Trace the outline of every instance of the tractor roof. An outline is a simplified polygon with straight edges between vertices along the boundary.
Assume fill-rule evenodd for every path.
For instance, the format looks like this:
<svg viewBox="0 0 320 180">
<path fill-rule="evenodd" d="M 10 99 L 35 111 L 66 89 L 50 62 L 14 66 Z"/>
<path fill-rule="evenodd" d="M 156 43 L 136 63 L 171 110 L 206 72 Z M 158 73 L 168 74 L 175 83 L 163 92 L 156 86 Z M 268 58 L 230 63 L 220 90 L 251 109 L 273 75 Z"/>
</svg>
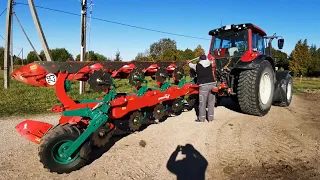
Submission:
<svg viewBox="0 0 320 180">
<path fill-rule="evenodd" d="M 260 35 L 265 36 L 266 34 L 262 29 L 255 25 L 251 23 L 246 23 L 242 24 L 230 24 L 232 25 L 223 26 L 219 28 L 209 31 L 209 35 L 213 36 L 222 33 L 220 32 L 232 31 L 230 30 L 237 31 L 245 29 L 251 29 L 255 32 L 259 33 Z"/>
</svg>

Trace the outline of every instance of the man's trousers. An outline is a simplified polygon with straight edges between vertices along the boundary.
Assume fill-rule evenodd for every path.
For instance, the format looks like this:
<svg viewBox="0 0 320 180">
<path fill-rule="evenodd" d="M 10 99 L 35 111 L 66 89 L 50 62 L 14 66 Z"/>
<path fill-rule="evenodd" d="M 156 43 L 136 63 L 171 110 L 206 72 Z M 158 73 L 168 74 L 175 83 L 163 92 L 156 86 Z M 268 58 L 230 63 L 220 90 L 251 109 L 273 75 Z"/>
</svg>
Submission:
<svg viewBox="0 0 320 180">
<path fill-rule="evenodd" d="M 203 121 L 207 119 L 209 121 L 214 120 L 214 112 L 215 98 L 215 94 L 211 91 L 214 86 L 215 88 L 215 83 L 212 83 L 208 84 L 204 84 L 199 86 L 199 111 L 198 120 Z M 208 108 L 208 114 L 207 113 L 206 108 Z M 207 118 L 206 119 L 206 115 L 208 115 Z"/>
</svg>

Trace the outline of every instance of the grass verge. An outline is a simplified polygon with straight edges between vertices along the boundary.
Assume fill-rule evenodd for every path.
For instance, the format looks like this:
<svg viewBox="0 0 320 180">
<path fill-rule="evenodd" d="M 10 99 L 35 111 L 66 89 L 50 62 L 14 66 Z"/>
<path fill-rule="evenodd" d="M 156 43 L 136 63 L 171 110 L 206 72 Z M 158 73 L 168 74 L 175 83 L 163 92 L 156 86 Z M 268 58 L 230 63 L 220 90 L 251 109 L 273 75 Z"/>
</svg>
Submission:
<svg viewBox="0 0 320 180">
<path fill-rule="evenodd" d="M 315 92 L 320 92 L 320 78 L 294 78 L 294 82 L 293 91 L 294 93 L 298 93 Z"/>
</svg>

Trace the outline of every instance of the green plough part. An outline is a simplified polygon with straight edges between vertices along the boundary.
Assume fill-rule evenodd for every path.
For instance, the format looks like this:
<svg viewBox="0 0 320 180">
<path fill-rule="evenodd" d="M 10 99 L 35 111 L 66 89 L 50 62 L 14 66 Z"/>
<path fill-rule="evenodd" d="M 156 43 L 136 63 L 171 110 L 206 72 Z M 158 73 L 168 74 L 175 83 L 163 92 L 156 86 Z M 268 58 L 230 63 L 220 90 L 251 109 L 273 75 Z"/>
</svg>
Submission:
<svg viewBox="0 0 320 180">
<path fill-rule="evenodd" d="M 71 82 L 69 80 L 65 80 L 65 84 L 64 85 L 66 93 L 67 91 L 68 93 L 71 89 Z"/>
<path fill-rule="evenodd" d="M 164 92 L 165 91 L 171 86 L 171 84 L 168 80 L 168 82 L 166 82 L 161 86 L 160 91 Z"/>
<path fill-rule="evenodd" d="M 103 100 L 95 100 L 95 102 L 99 102 L 99 104 L 95 107 L 93 109 L 87 108 L 65 111 L 62 114 L 65 116 L 76 116 L 87 117 L 91 119 L 87 129 L 81 134 L 75 142 L 73 142 L 69 149 L 63 153 L 62 154 L 62 158 L 67 159 L 84 143 L 89 136 L 108 121 L 108 116 L 107 114 L 110 107 L 110 106 L 109 102 L 113 100 L 115 98 L 116 94 L 116 90 L 115 88 L 110 90 L 108 94 L 106 94 Z"/>
<path fill-rule="evenodd" d="M 87 103 L 98 102 L 102 102 L 102 100 L 96 100 L 88 99 L 84 99 L 82 100 L 77 100 L 81 103 Z"/>
<path fill-rule="evenodd" d="M 137 96 L 140 97 L 142 96 L 147 92 L 148 88 L 148 82 L 144 80 L 144 83 L 145 81 L 146 85 L 140 87 L 137 93 Z"/>
<path fill-rule="evenodd" d="M 183 87 L 186 83 L 187 85 L 186 76 L 184 76 L 183 79 L 181 79 L 178 85 L 179 88 Z"/>
</svg>

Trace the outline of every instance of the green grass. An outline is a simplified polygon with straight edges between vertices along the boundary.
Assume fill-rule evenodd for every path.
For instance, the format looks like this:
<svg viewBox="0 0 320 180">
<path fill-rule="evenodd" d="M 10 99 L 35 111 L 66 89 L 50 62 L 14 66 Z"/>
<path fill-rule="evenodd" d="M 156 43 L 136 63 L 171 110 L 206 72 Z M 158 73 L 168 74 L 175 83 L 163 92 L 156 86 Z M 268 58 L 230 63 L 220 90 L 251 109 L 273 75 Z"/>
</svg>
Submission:
<svg viewBox="0 0 320 180">
<path fill-rule="evenodd" d="M 294 88 L 294 93 L 298 93 L 310 91 L 320 91 L 320 78 L 294 78 L 294 85 L 293 90 Z"/>
</svg>

